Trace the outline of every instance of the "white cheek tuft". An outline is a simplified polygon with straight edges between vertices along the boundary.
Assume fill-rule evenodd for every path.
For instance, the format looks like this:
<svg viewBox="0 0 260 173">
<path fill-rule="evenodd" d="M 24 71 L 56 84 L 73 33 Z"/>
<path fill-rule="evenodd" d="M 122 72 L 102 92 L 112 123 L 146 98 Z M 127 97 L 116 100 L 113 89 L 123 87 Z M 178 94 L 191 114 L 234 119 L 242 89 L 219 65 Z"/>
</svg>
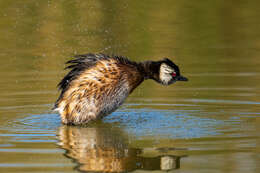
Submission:
<svg viewBox="0 0 260 173">
<path fill-rule="evenodd" d="M 163 84 L 167 85 L 172 79 L 171 73 L 174 72 L 172 68 L 167 65 L 163 63 L 163 65 L 162 63 L 160 67 L 160 71 L 159 75 L 160 79 L 161 80 Z"/>
</svg>

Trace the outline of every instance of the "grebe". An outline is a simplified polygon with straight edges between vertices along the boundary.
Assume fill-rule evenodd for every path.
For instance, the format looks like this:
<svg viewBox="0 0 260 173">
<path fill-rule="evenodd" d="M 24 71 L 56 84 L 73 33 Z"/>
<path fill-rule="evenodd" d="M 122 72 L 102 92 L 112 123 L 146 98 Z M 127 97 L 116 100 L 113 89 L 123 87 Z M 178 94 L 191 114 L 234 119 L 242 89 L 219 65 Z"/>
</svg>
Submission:
<svg viewBox="0 0 260 173">
<path fill-rule="evenodd" d="M 61 81 L 58 86 L 61 91 L 60 95 L 55 104 L 54 109 L 58 111 L 61 117 L 62 123 L 65 124 L 75 125 L 86 124 L 93 120 L 100 119 L 114 111 L 120 106 L 131 92 L 146 79 L 152 79 L 163 85 L 170 85 L 177 81 L 188 81 L 188 79 L 182 76 L 177 65 L 167 58 L 159 61 L 151 61 L 137 62 L 131 61 L 127 58 L 120 56 L 110 56 L 102 54 L 90 54 L 76 55 L 74 59 L 65 63 L 69 65 L 64 69 L 72 69 Z"/>
</svg>

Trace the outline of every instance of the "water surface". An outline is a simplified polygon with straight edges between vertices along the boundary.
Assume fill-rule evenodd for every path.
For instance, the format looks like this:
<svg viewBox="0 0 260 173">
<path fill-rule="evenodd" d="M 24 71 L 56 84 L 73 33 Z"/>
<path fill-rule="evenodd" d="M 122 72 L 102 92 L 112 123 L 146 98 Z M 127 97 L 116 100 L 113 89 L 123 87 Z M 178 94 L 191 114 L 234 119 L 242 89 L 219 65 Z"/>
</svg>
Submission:
<svg viewBox="0 0 260 173">
<path fill-rule="evenodd" d="M 0 5 L 0 49 L 0 124 L 0 172 L 144 172 L 156 171 L 161 172 L 217 172 L 256 173 L 260 171 L 259 164 L 260 88 L 260 67 L 259 2 L 255 1 L 246 2 L 240 1 L 235 2 L 217 1 L 204 2 L 176 1 L 107 1 L 39 1 L 33 0 L 29 2 L 7 1 L 1 0 Z M 59 93 L 56 86 L 66 72 L 62 70 L 66 61 L 76 54 L 95 52 L 123 55 L 137 61 L 152 59 L 157 60 L 167 56 L 179 65 L 183 75 L 189 77 L 189 82 L 178 83 L 165 87 L 151 81 L 146 81 L 134 91 L 122 107 L 102 120 L 84 127 L 63 126 L 58 115 L 50 111 Z"/>
</svg>

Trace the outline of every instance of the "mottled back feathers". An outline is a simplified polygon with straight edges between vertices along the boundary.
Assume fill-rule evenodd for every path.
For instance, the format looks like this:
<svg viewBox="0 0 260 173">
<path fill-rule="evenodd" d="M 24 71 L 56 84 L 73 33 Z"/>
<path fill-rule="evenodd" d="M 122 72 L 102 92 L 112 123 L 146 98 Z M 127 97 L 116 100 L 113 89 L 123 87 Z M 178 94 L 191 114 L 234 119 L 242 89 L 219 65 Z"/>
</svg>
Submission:
<svg viewBox="0 0 260 173">
<path fill-rule="evenodd" d="M 69 61 L 65 64 L 71 64 L 65 68 L 71 70 L 61 81 L 58 85 L 61 92 L 60 96 L 55 104 L 55 109 L 59 111 L 61 115 L 63 123 L 68 124 L 82 124 L 94 119 L 101 118 L 110 113 L 120 106 L 129 94 L 143 79 L 139 70 L 139 65 L 135 62 L 130 61 L 126 58 L 117 56 L 111 57 L 101 54 L 88 54 L 84 55 L 79 55 L 75 56 L 75 59 Z"/>
<path fill-rule="evenodd" d="M 101 54 L 96 54 L 88 53 L 90 54 L 76 55 L 74 57 L 75 59 L 67 61 L 65 64 L 70 64 L 64 69 L 71 69 L 71 71 L 59 82 L 58 87 L 61 92 L 59 99 L 57 100 L 55 104 L 54 109 L 57 108 L 57 104 L 62 97 L 65 91 L 68 89 L 70 82 L 77 78 L 82 72 L 87 70 L 96 65 L 97 62 L 102 61 L 114 60 L 120 64 L 125 65 L 129 65 L 135 67 L 139 67 L 138 64 L 138 63 L 131 61 L 127 58 L 122 56 L 113 56 L 111 57 L 107 55 Z"/>
</svg>

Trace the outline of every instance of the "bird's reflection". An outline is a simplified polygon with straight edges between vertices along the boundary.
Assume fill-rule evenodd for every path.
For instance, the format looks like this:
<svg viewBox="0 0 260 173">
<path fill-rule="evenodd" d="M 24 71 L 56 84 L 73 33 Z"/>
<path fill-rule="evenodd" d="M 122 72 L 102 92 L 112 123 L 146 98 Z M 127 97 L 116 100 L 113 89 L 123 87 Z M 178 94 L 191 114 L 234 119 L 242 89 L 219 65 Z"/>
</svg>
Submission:
<svg viewBox="0 0 260 173">
<path fill-rule="evenodd" d="M 165 154 L 165 153 L 160 156 L 154 157 L 141 157 L 142 149 L 133 148 L 129 147 L 128 143 L 128 139 L 124 133 L 121 130 L 116 128 L 112 128 L 111 126 L 102 124 L 103 125 L 97 125 L 90 127 L 86 127 L 64 126 L 60 127 L 59 132 L 59 143 L 60 147 L 66 150 L 65 156 L 71 158 L 79 165 L 75 168 L 81 171 L 102 172 L 123 172 L 130 171 L 138 169 L 149 170 L 169 170 L 176 169 L 180 167 L 180 156 L 174 156 Z"/>
</svg>

